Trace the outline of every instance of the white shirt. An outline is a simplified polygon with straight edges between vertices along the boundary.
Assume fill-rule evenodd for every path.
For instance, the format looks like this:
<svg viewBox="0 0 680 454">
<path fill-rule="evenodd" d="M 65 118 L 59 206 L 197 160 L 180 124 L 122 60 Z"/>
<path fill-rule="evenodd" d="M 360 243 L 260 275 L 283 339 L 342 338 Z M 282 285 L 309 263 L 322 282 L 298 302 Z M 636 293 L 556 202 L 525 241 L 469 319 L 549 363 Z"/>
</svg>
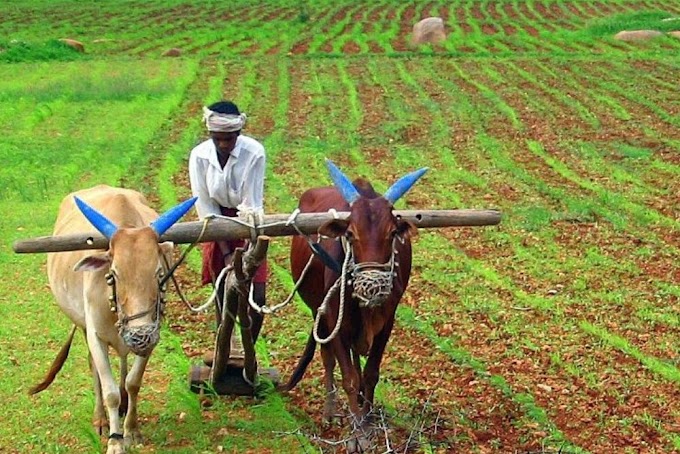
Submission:
<svg viewBox="0 0 680 454">
<path fill-rule="evenodd" d="M 265 154 L 264 147 L 256 140 L 248 136 L 240 135 L 237 139 L 235 146 L 223 170 L 220 166 L 215 146 L 211 138 L 196 146 L 191 152 L 189 160 L 189 173 L 192 192 L 198 199 L 195 205 L 200 219 L 212 214 L 221 215 L 220 206 L 231 208 L 237 208 L 240 204 L 252 209 L 263 209 L 263 195 L 265 172 Z"/>
</svg>

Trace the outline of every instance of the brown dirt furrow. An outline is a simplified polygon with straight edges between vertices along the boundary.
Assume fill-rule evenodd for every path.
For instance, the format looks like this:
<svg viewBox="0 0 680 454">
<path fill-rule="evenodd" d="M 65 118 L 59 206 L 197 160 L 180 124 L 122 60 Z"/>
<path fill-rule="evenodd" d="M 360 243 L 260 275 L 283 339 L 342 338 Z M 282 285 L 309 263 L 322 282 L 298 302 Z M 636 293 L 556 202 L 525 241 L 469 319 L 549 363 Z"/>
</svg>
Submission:
<svg viewBox="0 0 680 454">
<path fill-rule="evenodd" d="M 533 26 L 528 24 L 528 20 L 524 13 L 519 10 L 516 3 L 508 3 L 503 5 L 504 10 L 508 18 L 512 20 L 528 34 L 533 37 L 537 37 L 539 35 L 539 31 Z"/>
<path fill-rule="evenodd" d="M 557 2 L 553 2 L 548 6 L 548 10 L 553 18 L 553 23 L 557 24 L 561 28 L 565 30 L 572 30 L 576 29 L 576 25 L 573 23 L 574 19 L 569 12 L 562 9 L 562 3 L 558 4 Z"/>
<path fill-rule="evenodd" d="M 542 29 L 548 32 L 554 32 L 558 30 L 557 26 L 552 25 L 546 17 L 548 13 L 544 5 L 539 2 L 533 3 L 533 9 L 523 2 L 518 4 L 520 13 L 527 21 L 532 22 Z"/>
<path fill-rule="evenodd" d="M 254 43 L 248 45 L 242 49 L 239 53 L 241 55 L 251 56 L 258 53 L 260 50 L 260 44 L 256 42 L 252 42 Z"/>
<path fill-rule="evenodd" d="M 418 422 L 415 418 L 422 412 L 425 416 L 423 438 L 441 450 L 455 449 L 519 449 L 530 450 L 539 447 L 543 433 L 531 424 L 518 424 L 527 418 L 518 406 L 483 379 L 479 379 L 471 369 L 457 365 L 421 336 L 397 322 L 389 342 L 381 370 L 381 382 L 389 385 L 378 385 L 385 399 L 394 409 L 394 414 L 388 414 L 388 420 L 392 428 L 391 443 L 400 452 L 404 450 L 406 440 Z M 322 384 L 323 370 L 318 352 L 304 379 L 289 395 L 293 406 L 306 412 L 321 430 L 320 436 L 327 439 L 339 439 L 345 431 L 337 427 L 326 428 L 321 420 L 325 391 Z M 287 377 L 303 345 L 301 341 L 296 347 L 276 350 L 275 365 Z M 431 428 L 434 422 L 432 414 L 438 414 L 439 426 L 436 435 Z M 343 404 L 347 400 L 341 387 L 338 393 L 339 403 Z M 311 318 L 304 324 L 311 328 Z M 276 321 L 283 331 L 282 321 Z M 381 404 L 379 397 L 376 403 Z"/>
<path fill-rule="evenodd" d="M 603 85 L 597 82 L 605 75 L 605 71 L 600 68 L 591 68 L 590 72 L 580 73 L 576 71 L 573 72 L 574 78 L 582 79 L 587 74 L 593 77 L 587 77 L 583 83 L 588 83 L 609 92 L 609 96 L 626 109 L 626 111 L 634 115 L 632 126 L 642 130 L 641 125 L 646 126 L 657 133 L 657 137 L 662 138 L 670 138 L 676 140 L 680 140 L 677 127 L 667 123 L 664 119 L 659 118 L 658 114 L 642 103 L 633 100 L 622 93 L 637 93 L 639 90 L 634 75 L 624 76 L 620 78 L 617 77 L 612 80 L 612 76 L 609 72 L 610 83 L 619 88 L 614 91 L 609 88 L 609 85 Z M 656 150 L 658 154 L 663 160 L 675 165 L 680 165 L 680 156 L 673 147 L 668 146 Z M 643 99 L 656 99 L 656 93 L 651 93 Z M 644 137 L 645 140 L 654 138 Z"/>
<path fill-rule="evenodd" d="M 446 123 L 449 129 L 448 140 L 447 144 L 456 155 L 456 162 L 464 169 L 474 173 L 478 168 L 480 163 L 477 157 L 468 159 L 468 154 L 462 151 L 467 150 L 475 147 L 474 140 L 476 133 L 474 126 L 467 121 L 460 113 L 455 110 L 455 102 L 448 101 L 447 90 L 436 82 L 436 79 L 425 77 L 418 77 L 418 82 L 422 91 L 430 101 L 439 105 L 442 109 L 442 113 L 446 119 Z M 409 70 L 414 74 L 418 74 L 420 63 L 415 63 L 408 65 Z M 430 116 L 429 112 L 425 112 L 422 106 L 416 107 L 419 116 L 422 115 Z M 433 64 L 432 66 L 428 65 L 427 70 L 433 73 L 438 72 L 437 64 Z M 406 86 L 399 89 L 399 93 L 410 93 Z M 424 144 L 428 142 L 427 135 L 421 138 Z M 409 97 L 416 99 L 418 94 L 412 93 Z M 451 106 L 452 111 L 448 111 Z"/>
<path fill-rule="evenodd" d="M 592 21 L 603 17 L 603 13 L 598 9 L 596 7 L 593 3 L 589 2 L 579 2 L 579 6 L 584 12 L 588 20 Z"/>
<path fill-rule="evenodd" d="M 389 114 L 389 110 L 386 102 L 388 98 L 383 88 L 372 81 L 368 70 L 363 63 L 349 65 L 348 71 L 357 84 L 357 91 L 359 99 L 359 103 L 362 107 L 362 122 L 358 130 L 362 143 L 362 147 L 382 142 L 386 139 L 383 134 L 386 124 L 390 122 Z M 377 159 L 380 157 L 372 153 L 370 154 Z"/>
<path fill-rule="evenodd" d="M 558 64 L 546 69 L 555 73 L 553 75 L 528 61 L 515 63 L 525 71 L 539 76 L 554 89 L 581 103 L 590 112 L 594 114 L 600 123 L 600 127 L 596 129 L 587 128 L 582 124 L 578 127 L 568 131 L 569 143 L 580 141 L 597 144 L 601 147 L 609 148 L 611 143 L 636 143 L 645 137 L 637 125 L 631 122 L 622 121 L 603 103 L 589 93 L 592 86 L 585 81 L 579 81 L 579 74 L 587 73 L 587 68 L 571 64 L 563 66 Z M 634 181 L 627 183 L 611 179 L 609 174 L 602 174 L 602 169 L 590 167 L 587 161 L 580 163 L 580 155 L 564 148 L 561 158 L 566 162 L 570 162 L 570 167 L 579 167 L 579 174 L 584 176 L 604 187 L 617 192 L 627 192 L 636 190 Z M 672 217 L 674 213 L 673 203 L 669 199 L 666 204 L 662 195 L 653 193 L 646 196 L 644 202 L 647 206 L 660 209 L 663 214 Z M 676 180 L 672 179 L 657 187 L 666 189 L 667 197 L 674 198 L 673 185 L 677 185 Z M 621 159 L 612 154 L 605 154 L 604 159 L 616 163 Z M 577 86 L 573 85 L 565 81 L 577 81 Z M 653 178 L 659 174 L 655 172 L 649 176 Z M 636 176 L 647 179 L 646 174 Z M 565 127 L 555 123 L 554 127 Z M 664 146 L 657 141 L 657 146 Z M 621 185 L 629 185 L 627 189 Z"/>
<path fill-rule="evenodd" d="M 313 112 L 320 108 L 313 105 L 314 95 L 308 91 L 308 85 L 311 84 L 312 70 L 308 62 L 304 61 L 292 63 L 289 69 L 289 75 L 291 82 L 288 103 L 288 110 L 285 115 L 287 119 L 287 143 L 291 143 L 298 153 L 298 145 L 310 137 L 309 131 L 315 130 L 309 124 L 314 121 Z M 273 166 L 272 172 L 277 175 L 295 174 L 298 163 L 293 159 L 283 157 L 270 164 Z M 290 193 L 300 195 L 305 190 L 304 183 L 300 181 L 300 185 L 288 188 Z"/>
<path fill-rule="evenodd" d="M 332 36 L 329 34 L 327 41 L 322 44 L 320 48 L 323 52 L 329 53 L 333 51 L 333 44 L 338 38 L 343 36 L 349 34 L 354 25 L 355 20 L 349 20 L 338 34 Z M 357 12 L 352 13 L 351 10 L 347 10 L 347 15 L 351 15 L 354 16 Z M 343 16 L 341 20 L 345 20 L 347 16 Z"/>
<path fill-rule="evenodd" d="M 299 9 L 294 7 L 270 7 L 270 11 L 264 15 L 261 19 L 264 22 L 272 22 L 285 21 L 289 22 L 295 20 L 299 13 Z"/>
<path fill-rule="evenodd" d="M 455 22 L 462 30 L 464 35 L 468 35 L 472 34 L 473 30 L 468 21 L 467 12 L 463 6 L 457 6 L 453 13 L 455 16 Z"/>
<path fill-rule="evenodd" d="M 315 25 L 324 24 L 318 29 L 315 27 L 313 32 L 319 34 L 327 34 L 334 23 L 337 16 L 342 17 L 343 11 L 350 7 L 344 7 L 344 8 L 336 11 L 336 9 L 324 9 L 322 15 L 314 18 Z M 302 33 L 291 45 L 291 49 L 290 53 L 295 55 L 302 54 L 306 54 L 313 39 L 312 32 Z M 328 15 L 333 14 L 332 17 Z"/>
<path fill-rule="evenodd" d="M 578 7 L 573 3 L 563 3 L 563 6 L 566 7 L 570 14 L 579 22 L 584 23 L 588 21 L 592 17 L 587 12 L 582 9 L 585 2 L 582 2 Z"/>
<path fill-rule="evenodd" d="M 604 1 L 594 2 L 595 9 L 599 11 L 600 17 L 605 17 L 625 12 L 629 9 L 625 6 L 621 5 L 616 5 L 611 2 Z"/>
<path fill-rule="evenodd" d="M 530 312 L 523 314 L 519 332 L 508 332 L 506 326 L 518 326 L 510 312 L 495 312 L 492 319 L 483 311 L 462 313 L 455 309 L 457 297 L 445 289 L 430 289 L 448 304 L 428 310 L 430 319 L 439 320 L 435 327 L 440 337 L 454 337 L 456 345 L 471 353 L 476 358 L 489 365 L 489 372 L 503 376 L 517 393 L 525 392 L 534 396 L 537 405 L 544 409 L 550 418 L 569 439 L 593 452 L 619 452 L 625 446 L 643 446 L 650 439 L 658 448 L 663 446 L 659 433 L 646 427 L 637 427 L 632 431 L 623 430 L 621 421 L 630 418 L 640 418 L 644 412 L 663 424 L 666 431 L 674 429 L 670 403 L 677 399 L 678 392 L 672 384 L 661 384 L 635 360 L 617 351 L 599 347 L 597 340 L 560 323 L 551 322 L 544 313 Z M 586 380 L 553 365 L 552 354 L 559 354 L 562 360 L 590 373 Z M 429 294 L 419 293 L 420 288 L 428 289 L 428 284 L 419 282 L 416 278 L 413 283 L 415 300 L 429 298 Z M 501 305 L 513 305 L 512 297 L 501 294 Z M 626 396 L 636 396 L 634 401 L 619 399 L 622 394 Z M 598 366 L 591 371 L 590 362 Z M 597 415 L 608 415 L 604 420 Z"/>
<path fill-rule="evenodd" d="M 292 142 L 306 138 L 305 132 L 311 119 L 311 115 L 313 110 L 312 99 L 312 95 L 306 91 L 306 85 L 311 83 L 309 64 L 301 62 L 300 64 L 292 64 L 290 67 L 290 79 L 296 82 L 291 85 L 291 90 L 289 100 L 289 108 L 286 114 L 288 121 L 288 127 L 287 132 Z"/>
<path fill-rule="evenodd" d="M 295 42 L 292 47 L 291 49 L 291 53 L 295 55 L 304 54 L 308 52 L 311 41 L 311 38 L 307 38 L 300 41 Z"/>
<path fill-rule="evenodd" d="M 377 32 L 381 29 L 382 25 L 380 21 L 380 16 L 383 11 L 382 5 L 376 3 L 376 5 L 368 7 L 362 10 L 357 10 L 354 15 L 355 19 L 352 23 L 361 22 L 360 33 L 366 37 L 371 35 L 374 31 Z"/>
<path fill-rule="evenodd" d="M 437 12 L 436 16 L 441 17 L 445 25 L 445 29 L 448 31 L 449 26 L 450 28 L 449 21 L 450 18 L 453 13 L 449 5 L 441 5 L 437 4 L 436 9 L 437 7 Z"/>
<path fill-rule="evenodd" d="M 382 15 L 384 14 L 384 10 L 381 5 L 376 5 L 369 9 L 366 15 L 366 19 L 362 25 L 362 31 L 365 35 L 369 36 L 373 33 L 377 33 L 383 28 Z"/>
<path fill-rule="evenodd" d="M 536 106 L 531 104 L 531 99 L 542 99 L 546 94 L 537 87 L 523 82 L 519 85 L 501 87 L 489 79 L 476 67 L 476 63 L 466 63 L 462 66 L 468 74 L 473 74 L 478 81 L 491 88 L 515 111 L 525 126 L 525 132 L 515 131 L 508 127 L 508 122 L 499 116 L 494 124 L 493 119 L 485 122 L 489 133 L 505 140 L 508 145 L 508 150 L 515 161 L 525 169 L 553 187 L 559 187 L 573 193 L 579 193 L 584 191 L 578 185 L 558 173 L 543 160 L 538 158 L 527 149 L 525 141 L 529 138 L 544 137 L 556 137 L 557 131 L 553 130 L 545 112 L 536 110 Z M 473 102 L 483 100 L 483 94 L 475 87 L 465 81 L 457 81 L 460 87 Z M 548 152 L 553 145 L 547 142 L 542 142 Z M 563 117 L 561 121 L 567 121 L 568 117 Z"/>
<path fill-rule="evenodd" d="M 345 43 L 342 48 L 342 53 L 350 55 L 357 54 L 361 52 L 361 49 L 359 45 L 354 41 L 350 40 Z"/>
<path fill-rule="evenodd" d="M 258 4 L 250 5 L 246 6 L 239 10 L 235 11 L 240 21 L 247 22 L 254 21 L 256 22 L 261 20 L 263 16 L 267 16 L 267 10 L 271 7 L 263 2 L 262 4 Z"/>
<path fill-rule="evenodd" d="M 390 20 L 399 22 L 399 29 L 396 37 L 391 40 L 391 44 L 395 51 L 402 52 L 410 49 L 410 38 L 414 24 L 418 21 L 416 6 L 412 4 L 403 9 L 397 3 L 390 9 L 394 11 L 394 17 Z M 400 17 L 395 17 L 398 12 L 400 13 Z"/>
<path fill-rule="evenodd" d="M 640 318 L 638 311 L 643 308 L 665 309 L 678 303 L 672 297 L 663 302 L 656 296 L 660 281 L 670 286 L 680 278 L 680 268 L 678 264 L 678 253 L 666 250 L 662 244 L 648 244 L 636 236 L 613 229 L 605 224 L 556 222 L 552 224 L 554 228 L 553 240 L 558 249 L 553 252 L 541 252 L 542 240 L 529 233 L 525 233 L 522 245 L 524 257 L 529 253 L 536 259 L 523 259 L 524 267 L 513 266 L 517 254 L 509 244 L 504 248 L 496 245 L 492 248 L 484 245 L 483 234 L 479 231 L 469 231 L 454 229 L 441 231 L 445 236 L 469 257 L 486 260 L 503 273 L 516 288 L 529 295 L 540 295 L 546 298 L 569 301 L 568 314 L 588 320 L 602 320 L 604 326 L 622 335 L 645 354 L 664 360 L 673 361 L 680 328 L 669 324 L 648 322 Z M 586 286 L 589 293 L 608 295 L 615 289 L 626 289 L 622 298 L 598 299 L 596 303 L 588 305 L 579 305 L 571 302 L 586 298 L 580 286 Z M 638 249 L 642 246 L 650 248 L 656 259 L 652 262 L 633 256 L 630 251 Z M 596 251 L 611 264 L 593 266 L 585 251 Z M 570 277 L 577 273 L 579 279 L 575 281 Z M 541 265 L 539 257 L 546 259 Z"/>
<path fill-rule="evenodd" d="M 325 34 L 329 34 L 331 32 L 331 28 L 338 22 L 344 20 L 347 16 L 351 14 L 351 12 L 355 7 L 351 5 L 347 5 L 340 8 L 330 19 L 324 26 L 321 30 L 321 33 Z"/>
<path fill-rule="evenodd" d="M 252 98 L 251 104 L 253 111 L 257 105 L 257 110 L 249 116 L 248 133 L 261 140 L 274 132 L 275 124 L 275 116 L 274 107 L 279 104 L 279 95 L 277 81 L 278 66 L 272 62 L 272 64 L 266 64 L 258 65 L 256 69 L 256 80 L 261 81 L 272 81 L 267 90 L 256 90 Z M 266 83 L 260 82 L 255 86 L 259 88 L 267 85 Z M 225 85 L 225 91 L 229 88 Z"/>
</svg>

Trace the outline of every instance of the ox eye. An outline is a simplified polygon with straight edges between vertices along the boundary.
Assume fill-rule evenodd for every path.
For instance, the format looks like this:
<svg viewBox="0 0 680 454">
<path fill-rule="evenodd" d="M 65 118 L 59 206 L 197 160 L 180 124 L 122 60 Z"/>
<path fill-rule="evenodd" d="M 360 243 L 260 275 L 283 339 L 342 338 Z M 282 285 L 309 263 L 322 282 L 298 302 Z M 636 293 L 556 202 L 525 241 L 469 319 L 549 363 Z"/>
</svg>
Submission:
<svg viewBox="0 0 680 454">
<path fill-rule="evenodd" d="M 349 241 L 353 241 L 354 239 L 354 233 L 348 230 L 345 233 L 345 238 Z"/>
</svg>

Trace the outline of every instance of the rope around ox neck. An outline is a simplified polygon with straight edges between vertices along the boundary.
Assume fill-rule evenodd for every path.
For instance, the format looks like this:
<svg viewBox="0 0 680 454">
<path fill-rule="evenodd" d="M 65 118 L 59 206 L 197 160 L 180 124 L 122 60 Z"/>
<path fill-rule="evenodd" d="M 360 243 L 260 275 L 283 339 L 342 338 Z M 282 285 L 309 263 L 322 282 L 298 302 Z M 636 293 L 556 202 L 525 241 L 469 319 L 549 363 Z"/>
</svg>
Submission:
<svg viewBox="0 0 680 454">
<path fill-rule="evenodd" d="M 319 308 L 316 315 L 313 330 L 313 335 L 316 342 L 320 344 L 326 344 L 335 338 L 340 329 L 344 314 L 345 294 L 347 269 L 351 260 L 351 248 L 347 244 L 345 259 L 343 263 L 341 276 L 336 281 L 326 295 L 323 302 Z M 332 332 L 324 339 L 320 338 L 318 334 L 318 328 L 321 316 L 327 312 L 330 299 L 336 290 L 340 282 L 340 295 L 338 319 Z M 343 237 L 343 246 L 346 241 Z"/>
</svg>

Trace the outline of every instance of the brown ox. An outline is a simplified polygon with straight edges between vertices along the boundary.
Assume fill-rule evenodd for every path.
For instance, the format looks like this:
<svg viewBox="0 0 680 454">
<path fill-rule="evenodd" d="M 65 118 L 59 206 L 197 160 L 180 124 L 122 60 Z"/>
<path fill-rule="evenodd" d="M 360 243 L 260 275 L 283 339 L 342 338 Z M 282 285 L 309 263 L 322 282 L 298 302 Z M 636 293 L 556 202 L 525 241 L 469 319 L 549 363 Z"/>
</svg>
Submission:
<svg viewBox="0 0 680 454">
<path fill-rule="evenodd" d="M 352 183 L 331 162 L 327 161 L 335 186 L 310 189 L 302 195 L 299 205 L 300 212 L 350 211 L 350 216 L 345 220 L 333 220 L 322 226 L 318 232 L 327 238 L 320 241 L 319 246 L 300 236 L 293 237 L 291 249 L 291 265 L 293 277 L 297 281 L 302 277 L 297 291 L 312 311 L 315 318 L 315 326 L 302 356 L 288 383 L 280 388 L 285 391 L 292 389 L 300 380 L 313 356 L 316 343 L 321 343 L 321 351 L 325 372 L 326 402 L 323 416 L 329 420 L 335 410 L 335 388 L 333 371 L 337 359 L 341 370 L 343 387 L 347 395 L 355 429 L 368 427 L 368 416 L 373 404 L 374 390 L 379 378 L 381 360 L 393 326 L 396 308 L 407 286 L 411 268 L 411 250 L 410 237 L 416 229 L 413 225 L 394 216 L 393 205 L 428 169 L 421 169 L 403 177 L 380 197 L 367 181 L 360 179 Z M 362 373 L 360 356 L 368 357 Z M 310 244 L 317 250 L 314 256 Z M 360 442 L 366 438 L 359 436 Z"/>
<path fill-rule="evenodd" d="M 137 417 L 137 398 L 145 368 L 150 355 L 158 340 L 163 301 L 165 264 L 172 251 L 172 243 L 159 243 L 159 237 L 190 209 L 196 199 L 187 200 L 159 217 L 148 205 L 144 197 L 135 191 L 101 185 L 71 194 L 62 201 L 53 235 L 66 235 L 91 231 L 93 226 L 110 240 L 109 249 L 101 252 L 83 251 L 62 252 L 48 255 L 47 268 L 50 286 L 58 305 L 74 324 L 74 328 L 44 381 L 30 390 L 33 395 L 49 386 L 64 363 L 76 328 L 81 328 L 86 336 L 90 365 L 94 381 L 95 401 L 94 419 L 95 429 L 103 434 L 108 421 L 109 429 L 108 454 L 124 453 L 126 445 L 140 441 Z M 119 354 L 121 363 L 120 389 L 114 378 L 109 360 L 109 345 Z M 133 368 L 127 374 L 127 355 L 131 352 L 135 355 Z M 119 413 L 127 413 L 122 429 Z"/>
</svg>

